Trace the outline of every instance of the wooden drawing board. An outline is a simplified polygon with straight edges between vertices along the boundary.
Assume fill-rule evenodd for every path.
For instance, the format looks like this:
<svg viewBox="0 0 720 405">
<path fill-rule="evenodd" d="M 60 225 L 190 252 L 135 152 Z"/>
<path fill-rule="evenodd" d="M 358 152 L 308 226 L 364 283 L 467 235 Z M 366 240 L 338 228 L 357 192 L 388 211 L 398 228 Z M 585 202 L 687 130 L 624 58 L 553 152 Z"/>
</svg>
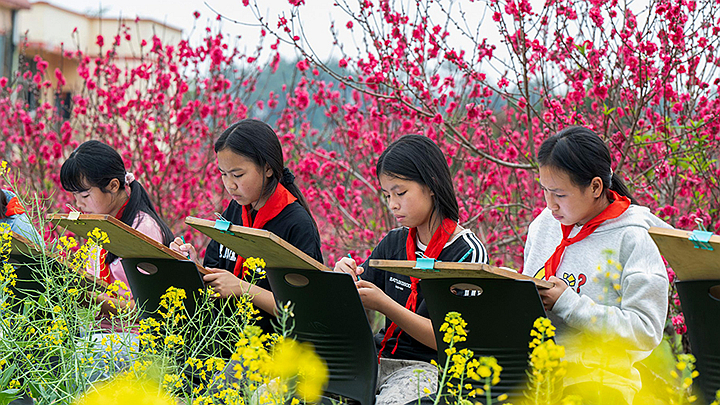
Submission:
<svg viewBox="0 0 720 405">
<path fill-rule="evenodd" d="M 77 219 L 69 219 L 67 214 L 50 214 L 46 218 L 60 227 L 68 230 L 83 238 L 87 238 L 87 233 L 97 228 L 107 233 L 110 242 L 103 244 L 103 248 L 121 258 L 149 258 L 187 260 L 185 256 L 172 250 L 146 235 L 127 225 L 116 218 L 109 215 L 83 214 L 79 215 Z M 201 266 L 197 266 L 199 271 L 204 274 L 210 273 Z"/>
<path fill-rule="evenodd" d="M 688 239 L 692 231 L 679 230 L 655 227 L 651 227 L 648 232 L 658 247 L 660 252 L 676 274 L 678 279 L 683 281 L 698 280 L 720 280 L 720 236 L 714 234 L 707 243 L 714 250 L 708 250 L 695 247 L 692 241 Z"/>
<path fill-rule="evenodd" d="M 26 257 L 31 259 L 38 258 L 42 255 L 42 248 L 26 238 L 12 231 L 11 256 L 17 256 Z M 77 271 L 90 285 L 94 285 L 105 290 L 109 284 L 104 281 L 95 277 L 91 274 L 81 270 Z M 48 259 L 53 260 L 60 259 L 48 253 Z"/>
<path fill-rule="evenodd" d="M 14 232 L 11 232 L 12 237 L 11 246 L 11 255 L 19 255 L 31 257 L 38 257 L 41 253 L 41 249 L 35 243 L 20 235 Z"/>
<path fill-rule="evenodd" d="M 421 269 L 415 268 L 417 262 L 402 260 L 370 260 L 369 265 L 375 268 L 422 279 L 445 278 L 491 278 L 525 280 L 529 280 L 534 281 L 538 288 L 551 288 L 553 283 L 521 274 L 514 271 L 504 269 L 484 264 L 476 263 L 434 262 L 434 269 Z"/>
<path fill-rule="evenodd" d="M 235 225 L 230 225 L 226 231 L 215 228 L 216 221 L 191 217 L 187 217 L 185 222 L 189 225 L 245 258 L 252 257 L 262 258 L 266 264 L 266 268 L 305 269 L 312 270 L 331 271 L 331 270 L 291 244 L 271 232 L 261 229 L 257 229 Z"/>
</svg>

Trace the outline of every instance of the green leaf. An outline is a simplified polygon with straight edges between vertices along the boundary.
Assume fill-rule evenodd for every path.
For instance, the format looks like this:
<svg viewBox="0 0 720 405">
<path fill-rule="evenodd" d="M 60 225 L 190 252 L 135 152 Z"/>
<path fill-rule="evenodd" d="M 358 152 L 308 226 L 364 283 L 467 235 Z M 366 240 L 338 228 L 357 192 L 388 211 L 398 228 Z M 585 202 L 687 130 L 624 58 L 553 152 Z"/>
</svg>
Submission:
<svg viewBox="0 0 720 405">
<path fill-rule="evenodd" d="M 584 44 L 583 45 L 579 45 L 575 44 L 575 46 L 580 52 L 584 57 L 586 53 L 586 48 Z"/>
<path fill-rule="evenodd" d="M 14 400 L 19 398 L 19 394 L 20 390 L 16 389 L 7 389 L 1 392 L 0 393 L 0 405 L 6 405 L 13 401 Z"/>
</svg>

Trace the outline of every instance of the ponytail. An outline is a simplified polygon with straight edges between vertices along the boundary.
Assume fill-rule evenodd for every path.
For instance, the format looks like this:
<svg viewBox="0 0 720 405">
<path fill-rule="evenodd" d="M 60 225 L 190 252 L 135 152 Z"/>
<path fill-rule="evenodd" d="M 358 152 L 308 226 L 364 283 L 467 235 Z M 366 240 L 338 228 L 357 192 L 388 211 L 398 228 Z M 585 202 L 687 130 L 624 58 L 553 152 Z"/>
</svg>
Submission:
<svg viewBox="0 0 720 405">
<path fill-rule="evenodd" d="M 316 229 L 317 229 L 317 225 L 313 217 L 308 204 L 302 193 L 299 188 L 295 183 L 295 176 L 289 168 L 285 167 L 282 172 L 282 175 L 279 182 L 295 197 L 296 197 L 298 202 L 308 213 Z"/>
<path fill-rule="evenodd" d="M 5 190 L 0 190 L 0 219 L 3 219 L 7 217 L 6 213 L 9 202 L 9 200 L 7 197 Z"/>
<path fill-rule="evenodd" d="M 618 174 L 614 173 L 611 167 L 611 156 L 607 146 L 596 133 L 586 128 L 577 126 L 572 126 L 564 129 L 546 139 L 539 149 L 537 158 L 540 166 L 550 166 L 567 173 L 573 183 L 579 187 L 588 187 L 594 178 L 599 177 L 608 196 L 607 190 L 612 190 L 625 197 L 629 198 L 633 204 L 638 204 Z"/>
<path fill-rule="evenodd" d="M 138 181 L 133 179 L 130 183 L 125 183 L 130 189 L 130 195 L 122 215 L 120 221 L 131 227 L 137 215 L 141 212 L 153 219 L 161 229 L 163 245 L 168 246 L 174 238 L 173 233 L 165 222 L 161 220 L 156 210 L 145 189 Z M 105 262 L 108 264 L 112 263 L 118 257 L 108 251 Z"/>
<path fill-rule="evenodd" d="M 129 184 L 125 183 L 130 189 L 130 194 L 129 199 L 121 217 L 120 221 L 132 227 L 132 225 L 139 212 L 142 212 L 150 217 L 157 223 L 161 230 L 163 238 L 162 243 L 168 247 L 174 238 L 173 233 L 165 222 L 161 220 L 148 194 L 142 185 L 138 181 L 133 179 Z M 108 259 L 112 254 L 108 253 Z M 107 262 L 111 264 L 112 260 Z"/>
<path fill-rule="evenodd" d="M 610 190 L 614 191 L 620 195 L 629 198 L 632 204 L 638 204 L 638 203 L 622 180 L 617 174 L 613 172 L 611 176 L 611 179 L 609 187 Z"/>
</svg>

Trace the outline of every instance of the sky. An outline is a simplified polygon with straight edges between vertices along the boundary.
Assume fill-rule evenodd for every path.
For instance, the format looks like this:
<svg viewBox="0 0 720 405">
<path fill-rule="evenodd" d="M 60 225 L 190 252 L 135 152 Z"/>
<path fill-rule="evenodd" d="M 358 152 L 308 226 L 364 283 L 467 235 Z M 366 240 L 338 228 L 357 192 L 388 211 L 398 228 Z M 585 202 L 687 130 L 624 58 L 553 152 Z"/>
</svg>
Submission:
<svg viewBox="0 0 720 405">
<path fill-rule="evenodd" d="M 222 22 L 222 31 L 232 35 L 241 35 L 247 42 L 248 46 L 254 47 L 260 34 L 253 15 L 241 4 L 241 0 L 174 0 L 170 1 L 142 0 L 45 0 L 52 4 L 81 13 L 97 14 L 99 10 L 103 10 L 103 17 L 114 18 L 120 16 L 133 19 L 137 16 L 144 18 L 150 18 L 182 29 L 184 37 L 189 36 L 196 21 L 193 15 L 194 10 L 200 12 L 199 26 L 204 28 L 209 20 L 214 20 L 217 12 L 231 19 L 248 25 L 242 25 L 227 21 Z M 320 57 L 326 58 L 332 55 L 332 43 L 328 28 L 333 18 L 344 25 L 347 19 L 333 6 L 334 0 L 309 0 L 313 7 L 306 5 L 301 8 L 303 20 L 308 22 L 304 28 L 309 41 Z M 259 0 L 265 14 L 272 21 L 276 21 L 279 12 L 291 9 L 287 0 Z M 280 51 L 286 55 L 295 53 L 291 48 L 287 47 Z M 312 18 L 304 17 L 311 14 Z"/>
</svg>

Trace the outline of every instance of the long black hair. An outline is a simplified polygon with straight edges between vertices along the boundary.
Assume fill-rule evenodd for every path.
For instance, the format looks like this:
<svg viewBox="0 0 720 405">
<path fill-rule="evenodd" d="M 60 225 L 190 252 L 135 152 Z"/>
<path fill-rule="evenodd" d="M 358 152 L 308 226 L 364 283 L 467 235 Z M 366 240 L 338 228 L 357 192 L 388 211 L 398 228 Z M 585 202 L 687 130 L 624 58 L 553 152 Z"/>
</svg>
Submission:
<svg viewBox="0 0 720 405">
<path fill-rule="evenodd" d="M 109 192 L 106 188 L 113 179 L 118 179 L 121 192 L 126 189 L 126 170 L 121 157 L 112 147 L 97 140 L 91 140 L 85 142 L 78 147 L 62 165 L 60 176 L 62 187 L 69 192 L 85 192 L 91 187 L 97 187 L 104 193 Z M 143 212 L 151 217 L 159 226 L 163 235 L 163 244 L 167 246 L 173 239 L 173 234 L 165 222 L 160 219 L 147 193 L 141 184 L 135 180 L 130 183 L 130 197 L 120 219 L 124 223 L 131 226 L 139 212 Z M 111 263 L 118 257 L 108 251 L 106 258 L 106 263 Z"/>
<path fill-rule="evenodd" d="M 9 202 L 4 190 L 0 190 L 0 219 L 3 219 L 7 217 L 6 213 Z"/>
<path fill-rule="evenodd" d="M 602 181 L 604 191 L 612 190 L 623 196 L 628 197 L 633 204 L 638 204 L 617 173 L 613 172 L 611 166 L 611 156 L 607 146 L 596 133 L 586 128 L 578 126 L 572 126 L 564 129 L 546 139 L 539 149 L 537 158 L 540 166 L 548 166 L 559 169 L 568 174 L 572 182 L 578 187 L 587 188 L 595 177 L 599 177 Z"/>
<path fill-rule="evenodd" d="M 265 185 L 267 177 L 263 176 L 262 196 L 266 197 L 274 193 L 278 183 L 282 184 L 297 200 L 310 216 L 317 230 L 317 226 L 307 203 L 302 193 L 295 183 L 295 178 L 291 171 L 285 167 L 281 144 L 274 130 L 264 122 L 252 119 L 244 119 L 233 124 L 224 131 L 214 144 L 215 153 L 228 149 L 234 153 L 248 158 L 263 170 L 268 165 L 272 171 L 272 175 Z"/>
<path fill-rule="evenodd" d="M 415 182 L 428 187 L 433 194 L 433 212 L 431 216 L 431 224 L 434 217 L 439 216 L 440 221 L 446 218 L 457 222 L 459 218 L 459 208 L 450 171 L 445 156 L 437 145 L 427 137 L 419 135 L 405 135 L 388 146 L 378 160 L 376 167 L 377 176 L 385 175 Z"/>
</svg>

